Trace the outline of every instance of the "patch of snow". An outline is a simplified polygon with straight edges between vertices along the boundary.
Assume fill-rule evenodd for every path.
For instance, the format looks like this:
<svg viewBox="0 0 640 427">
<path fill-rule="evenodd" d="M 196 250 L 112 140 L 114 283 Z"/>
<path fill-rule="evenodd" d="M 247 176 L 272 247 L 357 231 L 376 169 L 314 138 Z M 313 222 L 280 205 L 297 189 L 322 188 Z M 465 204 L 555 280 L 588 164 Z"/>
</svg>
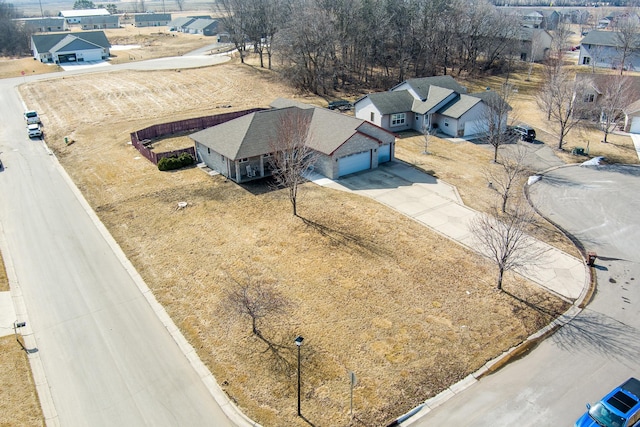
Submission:
<svg viewBox="0 0 640 427">
<path fill-rule="evenodd" d="M 603 156 L 599 156 L 591 159 L 582 163 L 581 162 L 581 166 L 589 166 L 600 165 L 601 161 L 605 158 Z"/>
<path fill-rule="evenodd" d="M 110 50 L 117 51 L 128 50 L 137 49 L 141 48 L 141 45 L 112 45 L 110 48 Z"/>
<path fill-rule="evenodd" d="M 527 184 L 530 185 L 531 185 L 538 181 L 542 179 L 543 178 L 539 175 L 533 175 L 528 178 Z"/>
</svg>

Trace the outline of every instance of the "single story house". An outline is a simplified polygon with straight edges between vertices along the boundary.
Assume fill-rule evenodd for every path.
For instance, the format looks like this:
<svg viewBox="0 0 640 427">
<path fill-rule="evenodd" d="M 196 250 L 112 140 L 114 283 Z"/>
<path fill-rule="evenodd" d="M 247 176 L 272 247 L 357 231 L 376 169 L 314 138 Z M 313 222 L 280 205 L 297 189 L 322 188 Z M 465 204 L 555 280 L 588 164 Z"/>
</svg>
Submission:
<svg viewBox="0 0 640 427">
<path fill-rule="evenodd" d="M 168 26 L 172 18 L 171 14 L 163 13 L 139 13 L 134 15 L 134 27 L 147 27 Z"/>
<path fill-rule="evenodd" d="M 640 134 L 640 99 L 639 99 L 624 110 L 625 117 L 624 128 L 627 132 L 636 134 Z"/>
<path fill-rule="evenodd" d="M 86 17 L 82 18 L 80 23 L 83 30 L 111 29 L 118 28 L 120 27 L 119 17 L 115 15 L 110 15 L 108 16 L 94 16 Z"/>
<path fill-rule="evenodd" d="M 82 61 L 94 61 L 107 59 L 110 54 L 109 50 L 111 46 L 104 32 L 102 31 L 89 31 L 91 32 L 57 33 L 34 35 L 31 38 L 31 46 L 34 58 L 44 63 L 60 63 Z"/>
<path fill-rule="evenodd" d="M 197 34 L 207 36 L 212 36 L 218 34 L 220 25 L 218 20 L 198 18 L 189 23 L 183 27 L 183 32 L 190 34 Z"/>
<path fill-rule="evenodd" d="M 69 27 L 66 20 L 61 17 L 49 17 L 47 18 L 30 18 L 16 19 L 24 24 L 26 28 L 34 32 L 51 32 L 68 31 Z"/>
<path fill-rule="evenodd" d="M 591 30 L 582 40 L 580 46 L 580 52 L 578 62 L 579 65 L 586 65 L 600 67 L 617 69 L 622 66 L 628 70 L 640 70 L 640 38 L 636 37 L 636 41 L 630 53 L 625 60 L 624 66 L 621 64 L 622 56 L 621 48 L 623 44 L 619 33 L 614 31 L 607 31 Z"/>
<path fill-rule="evenodd" d="M 197 19 L 198 18 L 192 17 L 179 17 L 169 21 L 171 22 L 167 25 L 169 26 L 169 31 L 173 31 L 184 32 L 187 25 L 191 23 Z"/>
<path fill-rule="evenodd" d="M 65 18 L 69 24 L 77 24 L 81 23 L 82 18 L 101 16 L 109 16 L 110 12 L 103 8 L 98 9 L 86 9 L 70 10 L 60 11 L 58 16 Z"/>
<path fill-rule="evenodd" d="M 468 95 L 466 88 L 457 83 L 451 76 L 437 76 L 405 80 L 387 92 L 375 93 L 364 96 L 355 102 L 355 117 L 368 121 L 388 131 L 397 132 L 411 129 L 421 132 L 425 129 L 436 130 L 452 137 L 464 137 L 485 133 L 488 127 L 487 118 L 488 99 L 493 96 L 499 96 L 494 92 L 489 91 Z"/>
<path fill-rule="evenodd" d="M 273 148 L 272 142 L 276 136 L 278 125 L 283 115 L 292 113 L 304 115 L 309 119 L 307 133 L 309 147 L 318 155 L 313 170 L 331 179 L 360 171 L 376 168 L 380 164 L 394 159 L 395 135 L 366 121 L 357 119 L 337 112 L 285 99 L 278 99 L 272 103 L 272 109 L 255 112 L 203 130 L 189 136 L 195 141 L 195 151 L 199 162 L 203 162 L 210 168 L 238 183 L 246 182 L 272 175 L 269 161 Z"/>
</svg>

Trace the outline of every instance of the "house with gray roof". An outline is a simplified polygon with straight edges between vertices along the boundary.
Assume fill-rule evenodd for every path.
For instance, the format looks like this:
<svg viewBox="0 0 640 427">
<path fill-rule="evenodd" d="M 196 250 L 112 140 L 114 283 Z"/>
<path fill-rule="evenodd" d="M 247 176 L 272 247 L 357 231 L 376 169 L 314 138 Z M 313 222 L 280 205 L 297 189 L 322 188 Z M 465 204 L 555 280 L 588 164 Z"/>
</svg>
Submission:
<svg viewBox="0 0 640 427">
<path fill-rule="evenodd" d="M 69 27 L 66 20 L 61 17 L 49 17 L 45 18 L 28 18 L 16 19 L 16 21 L 22 22 L 26 28 L 34 32 L 49 32 L 68 31 Z"/>
<path fill-rule="evenodd" d="M 621 64 L 623 51 L 622 52 L 623 42 L 620 33 L 613 31 L 607 31 L 591 30 L 582 40 L 580 46 L 580 52 L 578 62 L 579 65 L 586 65 L 594 67 L 598 67 L 618 69 L 622 67 L 627 70 L 640 70 L 640 37 L 636 36 L 630 53 L 625 59 L 624 64 Z"/>
<path fill-rule="evenodd" d="M 33 35 L 31 38 L 31 46 L 34 58 L 44 63 L 60 63 L 82 61 L 97 61 L 107 59 L 110 54 L 110 44 L 104 32 L 102 31 L 88 31 L 90 32 L 57 33 Z"/>
<path fill-rule="evenodd" d="M 305 116 L 307 144 L 316 154 L 314 171 L 333 179 L 349 174 L 378 167 L 382 163 L 391 161 L 394 157 L 395 135 L 368 122 L 329 110 L 290 100 L 278 99 L 272 103 L 272 109 L 255 112 L 195 133 L 189 136 L 195 141 L 195 148 L 198 161 L 234 181 L 240 183 L 267 177 L 272 174 L 270 160 L 279 125 L 284 116 L 292 114 Z"/>
<path fill-rule="evenodd" d="M 139 13 L 134 15 L 134 27 L 147 27 L 168 26 L 172 19 L 171 14 L 163 13 Z"/>
<path fill-rule="evenodd" d="M 58 16 L 65 18 L 69 24 L 79 24 L 83 18 L 99 16 L 110 16 L 110 12 L 103 8 L 98 8 L 96 9 L 76 9 L 70 10 L 60 11 Z"/>
<path fill-rule="evenodd" d="M 624 122 L 624 130 L 630 133 L 640 134 L 640 98 L 639 100 L 630 105 L 623 111 L 625 119 Z"/>
<path fill-rule="evenodd" d="M 112 29 L 120 27 L 119 17 L 115 15 L 111 15 L 107 16 L 92 16 L 81 18 L 80 23 L 82 29 L 85 30 Z"/>
<path fill-rule="evenodd" d="M 488 126 L 486 116 L 487 102 L 490 96 L 499 96 L 494 92 L 483 92 L 476 94 L 467 94 L 466 88 L 458 83 L 450 76 L 436 76 L 407 80 L 395 86 L 388 92 L 373 93 L 359 99 L 354 104 L 356 117 L 370 122 L 388 131 L 397 132 L 408 130 L 414 130 L 421 132 L 425 129 L 436 130 L 452 137 L 465 137 L 485 132 Z"/>
<path fill-rule="evenodd" d="M 184 26 L 183 29 L 184 32 L 190 34 L 196 34 L 206 36 L 212 36 L 218 34 L 220 25 L 218 20 L 198 18 Z"/>
<path fill-rule="evenodd" d="M 169 21 L 171 22 L 167 25 L 169 26 L 169 31 L 173 31 L 184 32 L 186 27 L 191 23 L 197 19 L 198 18 L 192 17 L 179 17 Z"/>
</svg>

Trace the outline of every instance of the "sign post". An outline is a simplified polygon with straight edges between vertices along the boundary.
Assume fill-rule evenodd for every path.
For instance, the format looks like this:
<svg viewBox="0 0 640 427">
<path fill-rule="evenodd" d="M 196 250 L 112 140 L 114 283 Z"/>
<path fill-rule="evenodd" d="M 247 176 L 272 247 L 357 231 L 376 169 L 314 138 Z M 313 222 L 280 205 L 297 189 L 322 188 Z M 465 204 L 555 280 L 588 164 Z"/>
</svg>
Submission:
<svg viewBox="0 0 640 427">
<path fill-rule="evenodd" d="M 350 382 L 350 415 L 352 419 L 353 417 L 353 388 L 356 384 L 357 380 L 355 373 L 352 371 L 349 372 Z"/>
</svg>

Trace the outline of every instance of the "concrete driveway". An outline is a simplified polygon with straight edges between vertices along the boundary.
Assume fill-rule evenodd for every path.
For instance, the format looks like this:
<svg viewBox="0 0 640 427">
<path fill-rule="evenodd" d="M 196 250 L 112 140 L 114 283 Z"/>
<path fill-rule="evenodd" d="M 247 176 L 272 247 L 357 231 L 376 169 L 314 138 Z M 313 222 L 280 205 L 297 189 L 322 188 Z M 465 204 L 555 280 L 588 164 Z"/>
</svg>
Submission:
<svg viewBox="0 0 640 427">
<path fill-rule="evenodd" d="M 401 161 L 393 161 L 382 165 L 377 169 L 346 176 L 335 181 L 318 176 L 310 178 L 317 184 L 345 191 L 349 191 L 369 197 L 416 220 L 435 231 L 477 252 L 481 252 L 469 228 L 470 221 L 480 213 L 463 205 L 455 187 L 420 171 Z M 546 250 L 545 257 L 538 268 L 519 273 L 532 281 L 566 299 L 572 301 L 577 300 L 587 286 L 586 268 L 582 260 L 567 254 L 542 242 L 536 242 L 536 247 Z"/>
</svg>

